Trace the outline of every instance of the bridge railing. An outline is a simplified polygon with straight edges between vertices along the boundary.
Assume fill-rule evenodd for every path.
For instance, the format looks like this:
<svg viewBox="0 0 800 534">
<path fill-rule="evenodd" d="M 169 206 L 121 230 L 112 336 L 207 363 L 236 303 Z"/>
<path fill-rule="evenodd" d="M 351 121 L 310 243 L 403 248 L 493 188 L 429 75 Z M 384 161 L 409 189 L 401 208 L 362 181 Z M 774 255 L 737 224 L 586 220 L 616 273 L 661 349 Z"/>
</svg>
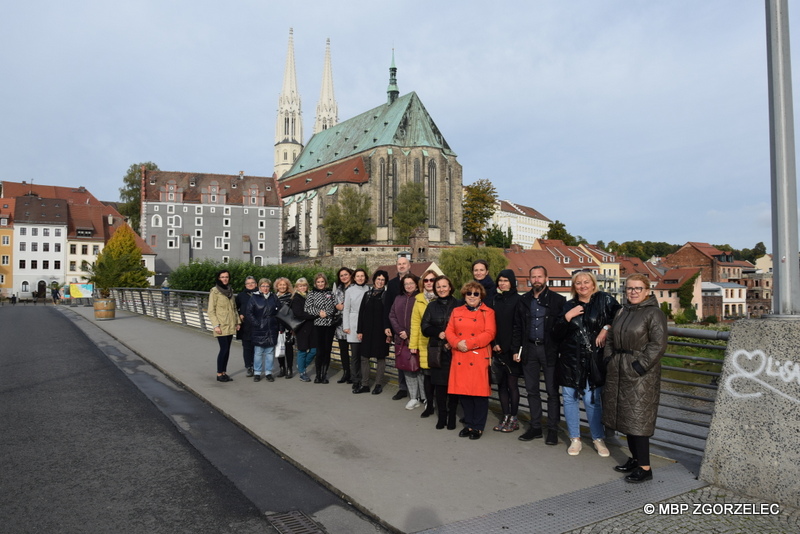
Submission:
<svg viewBox="0 0 800 534">
<path fill-rule="evenodd" d="M 722 332 L 685 328 L 669 327 L 670 340 L 666 360 L 662 365 L 661 398 L 654 442 L 683 449 L 694 454 L 702 454 L 712 415 L 725 347 L 721 342 L 727 342 L 729 332 Z M 144 289 L 116 288 L 111 291 L 119 309 L 144 315 L 209 332 L 213 330 L 207 316 L 208 292 L 184 291 L 160 289 Z M 676 347 L 688 347 L 710 351 L 719 352 L 719 358 L 675 354 Z M 392 348 L 387 359 L 386 376 L 395 383 L 398 377 Z M 527 398 L 523 383 L 520 379 L 520 413 L 523 418 L 529 414 Z M 334 342 L 332 352 L 333 365 L 341 365 L 338 344 Z M 496 408 L 499 402 L 496 386 L 493 386 L 491 401 Z M 540 388 L 543 400 L 543 408 L 546 412 L 546 392 L 542 381 Z M 588 427 L 583 410 L 582 423 Z"/>
</svg>

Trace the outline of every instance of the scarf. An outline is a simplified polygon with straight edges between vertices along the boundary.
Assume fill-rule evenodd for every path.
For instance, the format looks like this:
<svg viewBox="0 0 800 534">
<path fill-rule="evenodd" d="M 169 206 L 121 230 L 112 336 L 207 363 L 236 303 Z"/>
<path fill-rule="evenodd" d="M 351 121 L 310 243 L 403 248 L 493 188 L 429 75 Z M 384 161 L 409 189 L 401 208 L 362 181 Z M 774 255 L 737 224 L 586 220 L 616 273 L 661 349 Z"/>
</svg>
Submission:
<svg viewBox="0 0 800 534">
<path fill-rule="evenodd" d="M 216 282 L 216 287 L 220 293 L 221 293 L 229 299 L 231 299 L 233 295 L 233 292 L 231 287 L 230 284 L 224 285 L 218 280 Z"/>
</svg>

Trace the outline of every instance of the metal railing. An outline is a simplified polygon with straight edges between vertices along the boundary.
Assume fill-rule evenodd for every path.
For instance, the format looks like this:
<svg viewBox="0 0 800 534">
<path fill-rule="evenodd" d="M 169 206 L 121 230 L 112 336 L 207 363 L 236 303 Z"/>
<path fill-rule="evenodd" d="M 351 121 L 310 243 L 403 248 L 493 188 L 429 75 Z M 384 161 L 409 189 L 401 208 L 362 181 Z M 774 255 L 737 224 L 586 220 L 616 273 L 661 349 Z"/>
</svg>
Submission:
<svg viewBox="0 0 800 534">
<path fill-rule="evenodd" d="M 689 347 L 720 351 L 720 359 L 696 356 L 685 356 L 669 352 L 664 357 L 672 359 L 662 363 L 661 397 L 656 428 L 652 441 L 686 450 L 692 453 L 703 453 L 712 415 L 725 345 L 671 340 L 668 344 L 672 347 Z M 210 332 L 211 328 L 206 311 L 208 298 L 208 292 L 147 289 L 114 288 L 112 294 L 119 309 Z M 708 341 L 727 342 L 729 332 L 670 327 L 667 331 L 671 337 L 685 338 Z M 398 377 L 394 362 L 394 356 L 392 348 L 387 359 L 386 376 L 395 383 Z M 520 413 L 523 417 L 529 413 L 526 392 L 521 380 Z M 332 352 L 332 364 L 341 365 L 338 344 L 334 342 Z M 493 385 L 491 400 L 495 408 L 499 405 L 497 390 Z M 543 381 L 540 385 L 543 402 L 543 410 L 546 411 L 546 394 Z M 685 366 L 670 365 L 677 360 L 683 362 Z M 588 427 L 584 413 L 582 421 Z"/>
</svg>

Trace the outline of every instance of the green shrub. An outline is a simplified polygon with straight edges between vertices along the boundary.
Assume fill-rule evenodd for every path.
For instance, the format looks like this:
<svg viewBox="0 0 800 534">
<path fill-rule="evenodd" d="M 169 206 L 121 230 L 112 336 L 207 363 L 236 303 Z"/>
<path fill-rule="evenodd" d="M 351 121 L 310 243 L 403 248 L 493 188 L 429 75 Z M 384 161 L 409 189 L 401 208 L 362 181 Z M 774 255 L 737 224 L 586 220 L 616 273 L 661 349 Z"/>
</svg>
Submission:
<svg viewBox="0 0 800 534">
<path fill-rule="evenodd" d="M 268 278 L 274 282 L 278 277 L 286 277 L 294 284 L 297 279 L 304 277 L 308 280 L 309 286 L 313 286 L 313 278 L 319 272 L 323 272 L 328 278 L 329 285 L 333 283 L 335 272 L 328 269 L 316 267 L 295 267 L 283 264 L 258 266 L 248 262 L 234 260 L 226 263 L 209 260 L 204 260 L 181 265 L 169 275 L 169 283 L 170 289 L 192 291 L 208 291 L 214 286 L 216 273 L 223 268 L 231 272 L 231 285 L 235 291 L 240 291 L 244 286 L 244 281 L 247 276 L 253 276 L 257 280 L 261 278 Z"/>
<path fill-rule="evenodd" d="M 716 315 L 710 315 L 705 318 L 704 318 L 703 322 L 710 324 L 716 324 L 718 323 L 718 319 Z"/>
</svg>

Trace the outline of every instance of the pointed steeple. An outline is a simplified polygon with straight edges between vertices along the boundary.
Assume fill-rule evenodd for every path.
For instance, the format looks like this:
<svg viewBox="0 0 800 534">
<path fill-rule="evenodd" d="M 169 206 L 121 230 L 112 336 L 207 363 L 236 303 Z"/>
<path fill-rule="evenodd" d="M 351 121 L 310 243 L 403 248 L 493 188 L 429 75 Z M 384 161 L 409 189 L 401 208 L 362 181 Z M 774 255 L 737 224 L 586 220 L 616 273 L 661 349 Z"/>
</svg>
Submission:
<svg viewBox="0 0 800 534">
<path fill-rule="evenodd" d="M 399 90 L 397 86 L 397 82 L 396 75 L 397 69 L 395 65 L 394 48 L 392 51 L 392 60 L 390 68 L 390 78 L 389 85 L 387 90 L 388 96 L 388 102 L 390 106 L 398 98 L 399 94 Z"/>
<path fill-rule="evenodd" d="M 303 138 L 301 100 L 297 87 L 297 83 L 294 54 L 293 35 L 293 29 L 290 27 L 286 65 L 284 73 L 282 92 L 279 97 L 278 113 L 276 124 L 274 169 L 279 178 L 290 168 L 302 149 L 303 145 Z"/>
<path fill-rule="evenodd" d="M 338 107 L 334 95 L 330 48 L 330 39 L 328 38 L 326 42 L 326 49 L 323 74 L 319 101 L 317 105 L 315 126 L 314 127 L 314 134 L 318 133 L 333 126 L 338 123 Z"/>
</svg>

